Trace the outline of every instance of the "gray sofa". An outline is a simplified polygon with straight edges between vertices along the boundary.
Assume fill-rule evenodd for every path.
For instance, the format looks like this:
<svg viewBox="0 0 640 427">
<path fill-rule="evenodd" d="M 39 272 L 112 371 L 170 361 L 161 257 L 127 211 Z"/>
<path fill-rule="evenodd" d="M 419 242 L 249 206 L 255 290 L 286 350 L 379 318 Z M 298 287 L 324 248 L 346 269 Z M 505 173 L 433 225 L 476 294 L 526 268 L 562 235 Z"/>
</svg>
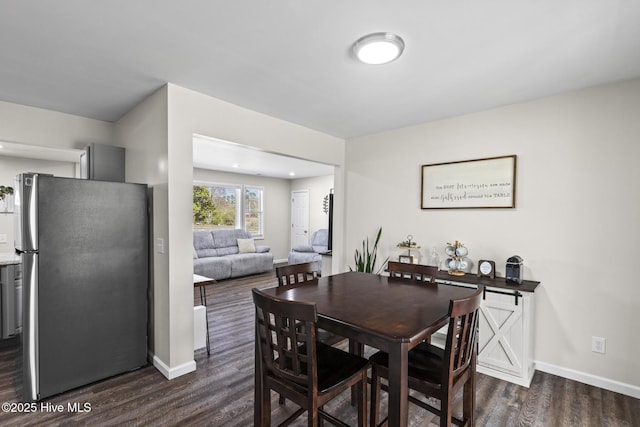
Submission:
<svg viewBox="0 0 640 427">
<path fill-rule="evenodd" d="M 273 257 L 268 246 L 260 245 L 255 245 L 255 251 L 251 252 L 251 242 L 243 241 L 241 243 L 247 244 L 249 252 L 241 253 L 238 243 L 238 239 L 251 239 L 251 235 L 243 230 L 239 229 L 232 230 L 194 230 L 193 234 L 194 256 L 193 264 L 195 274 L 219 280 L 266 272 L 273 270 Z"/>
</svg>

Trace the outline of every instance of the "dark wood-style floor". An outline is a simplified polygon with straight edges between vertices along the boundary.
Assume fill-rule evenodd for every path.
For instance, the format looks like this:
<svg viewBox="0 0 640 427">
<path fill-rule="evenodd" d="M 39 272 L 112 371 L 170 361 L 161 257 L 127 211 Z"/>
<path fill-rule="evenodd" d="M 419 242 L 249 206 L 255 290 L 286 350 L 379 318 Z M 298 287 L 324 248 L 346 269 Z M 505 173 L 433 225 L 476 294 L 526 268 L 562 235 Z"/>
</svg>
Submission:
<svg viewBox="0 0 640 427">
<path fill-rule="evenodd" d="M 62 394 L 38 403 L 33 413 L 18 413 L 0 411 L 0 426 L 233 426 L 244 427 L 253 425 L 253 307 L 250 295 L 251 287 L 267 288 L 276 285 L 274 273 L 260 275 L 224 282 L 208 287 L 209 314 L 212 348 L 210 357 L 204 349 L 195 352 L 197 371 L 169 381 L 151 366 Z M 537 371 L 530 389 L 478 374 L 476 419 L 479 426 L 640 426 L 640 400 Z M 13 346 L 0 349 L 0 402 L 17 403 L 15 379 L 17 348 Z M 355 410 L 350 406 L 348 393 L 335 400 L 327 409 L 355 426 Z M 438 426 L 438 418 L 410 404 L 410 426 Z M 273 420 L 280 421 L 295 409 L 289 401 L 283 406 L 277 405 L 277 396 L 272 395 Z M 304 414 L 294 425 L 307 425 Z M 85 412 L 73 412 L 74 406 L 84 408 Z M 199 304 L 199 298 L 194 294 L 194 301 Z"/>
</svg>

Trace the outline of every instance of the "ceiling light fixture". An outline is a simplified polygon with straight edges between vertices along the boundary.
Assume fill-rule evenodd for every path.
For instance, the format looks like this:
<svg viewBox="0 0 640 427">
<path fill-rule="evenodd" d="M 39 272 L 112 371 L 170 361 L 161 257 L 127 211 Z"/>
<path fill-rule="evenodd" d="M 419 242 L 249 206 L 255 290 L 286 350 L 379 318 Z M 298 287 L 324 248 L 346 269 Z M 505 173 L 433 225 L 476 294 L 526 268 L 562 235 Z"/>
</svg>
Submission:
<svg viewBox="0 0 640 427">
<path fill-rule="evenodd" d="M 362 63 L 376 65 L 385 64 L 393 61 L 401 55 L 405 46 L 402 38 L 392 33 L 384 32 L 370 34 L 362 37 L 355 42 L 353 46 L 353 51 L 356 56 Z"/>
</svg>

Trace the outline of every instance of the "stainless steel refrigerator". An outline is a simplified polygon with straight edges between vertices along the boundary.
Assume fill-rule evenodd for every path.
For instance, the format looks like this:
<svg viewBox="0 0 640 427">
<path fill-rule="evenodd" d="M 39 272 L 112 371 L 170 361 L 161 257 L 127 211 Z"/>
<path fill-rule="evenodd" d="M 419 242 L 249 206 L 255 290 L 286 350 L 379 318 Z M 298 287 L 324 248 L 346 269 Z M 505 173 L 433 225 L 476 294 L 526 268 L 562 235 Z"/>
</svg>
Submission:
<svg viewBox="0 0 640 427">
<path fill-rule="evenodd" d="M 21 342 L 21 364 L 19 384 L 22 401 L 35 401 L 145 365 L 147 361 L 148 220 L 147 191 L 146 185 L 53 177 L 48 175 L 26 173 L 16 176 L 15 215 L 16 253 L 20 254 L 23 268 L 23 324 Z"/>
</svg>

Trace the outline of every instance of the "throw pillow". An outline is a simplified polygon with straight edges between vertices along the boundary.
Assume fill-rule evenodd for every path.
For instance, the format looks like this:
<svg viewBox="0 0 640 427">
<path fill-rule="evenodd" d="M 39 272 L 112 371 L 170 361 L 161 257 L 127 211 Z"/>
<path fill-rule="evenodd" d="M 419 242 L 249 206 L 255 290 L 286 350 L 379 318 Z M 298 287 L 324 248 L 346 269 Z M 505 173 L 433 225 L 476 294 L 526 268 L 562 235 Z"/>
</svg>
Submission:
<svg viewBox="0 0 640 427">
<path fill-rule="evenodd" d="M 256 252 L 255 243 L 254 244 L 254 239 L 237 239 L 238 249 L 239 247 L 239 253 L 252 253 Z"/>
</svg>

